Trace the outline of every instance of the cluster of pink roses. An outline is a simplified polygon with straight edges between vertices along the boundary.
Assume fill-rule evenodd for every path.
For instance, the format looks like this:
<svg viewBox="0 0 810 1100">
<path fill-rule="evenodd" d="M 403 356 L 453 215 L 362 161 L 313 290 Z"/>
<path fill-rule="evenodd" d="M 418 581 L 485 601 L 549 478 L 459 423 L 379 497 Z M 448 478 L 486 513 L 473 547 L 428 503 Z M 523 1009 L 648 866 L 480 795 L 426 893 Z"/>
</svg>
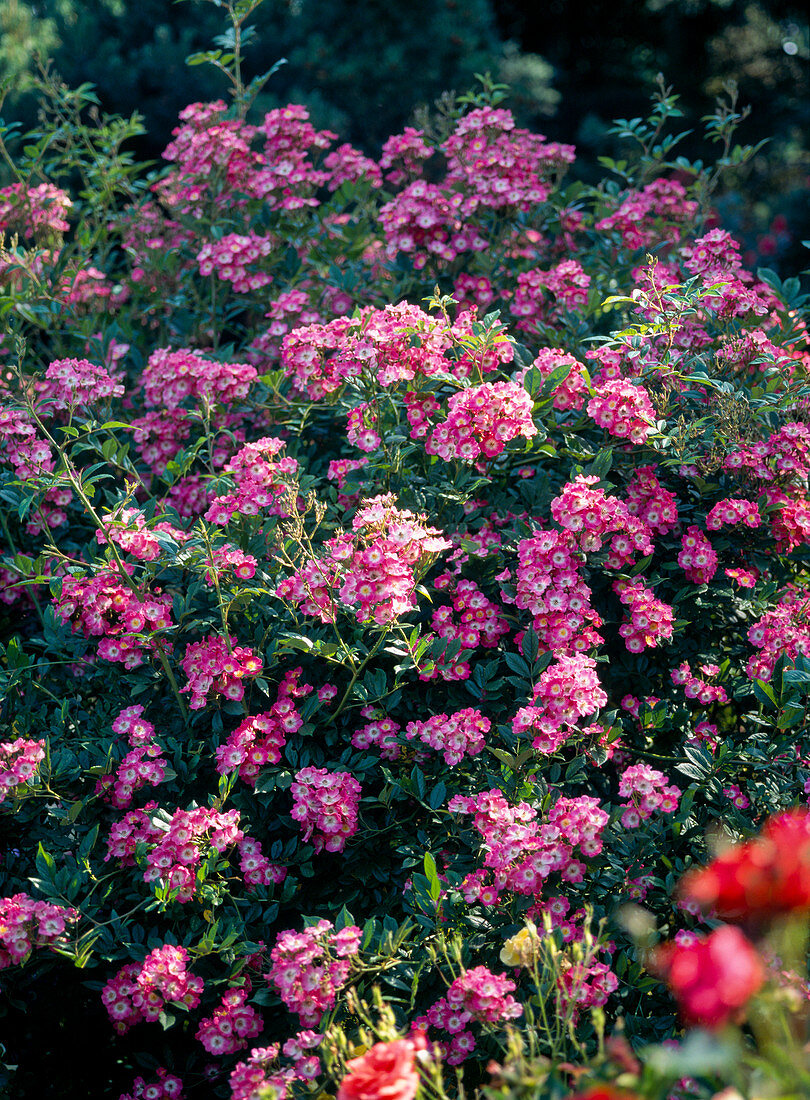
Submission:
<svg viewBox="0 0 810 1100">
<path fill-rule="evenodd" d="M 244 987 L 230 989 L 225 993 L 213 1015 L 202 1020 L 195 1035 L 210 1054 L 223 1055 L 245 1048 L 248 1040 L 260 1034 L 263 1024 L 261 1017 L 254 1008 L 246 1003 L 249 988 Z"/>
<path fill-rule="evenodd" d="M 42 946 L 54 947 L 64 942 L 69 929 L 79 920 L 79 914 L 76 909 L 32 898 L 23 892 L 9 897 L 0 898 L 0 970 L 23 963 L 35 948 Z"/>
<path fill-rule="evenodd" d="M 369 498 L 356 512 L 352 522 L 353 534 L 341 534 L 327 541 L 321 558 L 308 560 L 276 588 L 277 594 L 325 622 L 335 621 L 339 603 L 354 611 L 358 621 L 388 624 L 414 608 L 416 572 L 429 564 L 435 555 L 452 545 L 437 529 L 425 525 L 424 517 L 397 507 L 392 494 Z"/>
<path fill-rule="evenodd" d="M 112 727 L 115 733 L 128 735 L 130 748 L 119 764 L 114 776 L 105 776 L 97 783 L 97 790 L 102 793 L 112 788 L 111 800 L 116 807 L 125 808 L 131 804 L 134 792 L 147 785 L 156 786 L 163 782 L 166 775 L 167 764 L 161 746 L 155 741 L 155 728 L 151 723 L 142 718 L 144 708 L 138 704 L 120 711 Z"/>
<path fill-rule="evenodd" d="M 189 705 L 192 710 L 203 708 L 211 695 L 223 695 L 230 700 L 242 700 L 245 690 L 244 679 L 257 676 L 262 672 L 263 662 L 249 647 L 237 645 L 234 637 L 214 634 L 197 643 L 189 643 L 181 663 L 189 682 L 181 690 L 191 694 Z"/>
<path fill-rule="evenodd" d="M 530 732 L 533 736 L 533 747 L 543 753 L 554 753 L 572 736 L 580 731 L 579 720 L 589 715 L 594 715 L 607 703 L 607 697 L 598 680 L 596 660 L 580 653 L 568 655 L 562 654 L 542 672 L 533 690 L 532 702 L 518 710 L 512 724 L 513 731 L 518 737 Z"/>
<path fill-rule="evenodd" d="M 148 637 L 155 632 L 168 629 L 171 625 L 171 598 L 157 591 L 147 594 L 122 582 L 121 574 L 111 569 L 99 569 L 94 575 L 87 577 L 69 575 L 62 578 L 61 591 L 54 601 L 55 614 L 65 623 L 70 622 L 73 632 L 80 632 L 87 638 L 100 637 L 96 650 L 99 657 L 112 662 L 121 662 L 128 670 L 143 664 L 145 655 L 153 652 L 158 642 Z"/>
<path fill-rule="evenodd" d="M 0 231 L 8 233 L 21 233 L 25 238 L 46 237 L 55 234 L 60 235 L 68 231 L 69 227 L 66 217 L 74 205 L 66 191 L 50 183 L 42 183 L 31 187 L 22 182 L 16 182 L 0 189 Z"/>
<path fill-rule="evenodd" d="M 587 857 L 601 852 L 601 834 L 608 822 L 608 816 L 595 799 L 586 795 L 575 799 L 561 798 L 549 813 L 546 822 L 538 821 L 537 810 L 525 801 L 511 807 L 498 789 L 472 796 L 455 795 L 447 805 L 452 813 L 471 814 L 484 843 L 484 867 L 467 875 L 462 884 L 463 897 L 471 904 L 477 902 L 487 906 L 495 905 L 505 890 L 520 895 L 535 895 L 551 873 L 559 873 L 563 881 L 575 883 L 582 881 L 586 867 L 573 853 L 578 846 Z"/>
<path fill-rule="evenodd" d="M 619 794 L 626 799 L 625 808 L 621 818 L 622 824 L 627 828 L 637 828 L 643 820 L 648 819 L 654 811 L 670 814 L 677 812 L 681 791 L 677 786 L 668 783 L 667 778 L 660 772 L 643 763 L 639 763 L 627 768 L 622 774 L 619 784 Z"/>
<path fill-rule="evenodd" d="M 231 233 L 215 241 L 206 242 L 197 255 L 200 274 L 205 276 L 214 274 L 222 281 L 230 282 L 236 292 L 247 292 L 259 289 L 271 283 L 273 278 L 268 272 L 250 268 L 274 253 L 279 245 L 272 237 L 262 237 L 255 233 L 245 234 Z"/>
<path fill-rule="evenodd" d="M 190 349 L 173 350 L 161 347 L 151 354 L 142 375 L 144 402 L 148 409 L 177 410 L 187 400 L 204 400 L 211 404 L 230 405 L 246 397 L 257 373 L 254 367 L 244 364 L 225 363 L 205 358 Z"/>
<path fill-rule="evenodd" d="M 240 812 L 233 810 L 222 813 L 200 807 L 190 811 L 177 810 L 171 817 L 166 830 L 153 830 L 151 838 L 154 842 L 146 853 L 146 869 L 142 877 L 146 883 L 164 883 L 175 892 L 178 902 L 190 902 L 196 894 L 196 872 L 204 856 L 213 851 L 221 853 L 244 838 L 244 832 L 239 828 Z"/>
<path fill-rule="evenodd" d="M 163 1067 L 156 1067 L 156 1078 L 148 1082 L 141 1076 L 136 1077 L 133 1083 L 131 1092 L 119 1095 L 118 1100 L 183 1100 L 183 1081 L 175 1075 L 170 1073 Z"/>
<path fill-rule="evenodd" d="M 236 513 L 248 516 L 256 516 L 263 510 L 275 515 L 286 515 L 285 497 L 294 489 L 294 481 L 298 468 L 298 463 L 293 457 L 278 454 L 284 447 L 283 441 L 275 437 L 266 437 L 244 445 L 225 466 L 224 473 L 233 479 L 234 487 L 232 491 L 215 496 L 203 517 L 215 525 L 226 525 Z"/>
<path fill-rule="evenodd" d="M 491 721 L 475 708 L 467 707 L 449 716 L 443 713 L 433 715 L 425 721 L 413 721 L 407 724 L 404 735 L 409 741 L 417 738 L 426 745 L 441 753 L 446 763 L 450 766 L 460 763 L 464 758 L 474 756 L 483 751 L 486 743 L 485 738 L 491 727 Z"/>
<path fill-rule="evenodd" d="M 441 1028 L 451 1036 L 450 1041 L 442 1045 L 447 1065 L 459 1065 L 476 1049 L 476 1039 L 468 1025 L 473 1022 L 492 1024 L 501 1023 L 518 1018 L 523 1014 L 523 1007 L 510 995 L 517 987 L 511 979 L 494 973 L 484 966 L 479 966 L 466 971 L 453 981 L 444 996 L 428 1009 L 427 1013 L 414 1022 L 418 1029 Z"/>
<path fill-rule="evenodd" d="M 352 958 L 358 953 L 361 936 L 360 929 L 351 924 L 336 932 L 332 923 L 322 919 L 298 933 L 290 931 L 280 933 L 270 953 L 272 964 L 266 978 L 277 990 L 287 1008 L 296 1013 L 305 1026 L 316 1026 L 322 1015 L 334 1006 L 338 990 L 343 986 L 350 972 Z"/>
<path fill-rule="evenodd" d="M 523 387 L 511 382 L 484 383 L 460 391 L 449 397 L 446 420 L 434 427 L 425 444 L 426 451 L 448 460 L 455 458 L 472 464 L 481 458 L 493 458 L 502 453 L 508 442 L 519 437 L 530 438 L 538 433 L 532 419 L 532 400 Z"/>
<path fill-rule="evenodd" d="M 41 762 L 45 757 L 45 741 L 20 738 L 14 741 L 0 743 L 0 804 L 18 788 L 27 783 L 34 777 Z"/>
<path fill-rule="evenodd" d="M 312 1081 L 318 1077 L 321 1071 L 321 1060 L 314 1052 L 320 1046 L 323 1036 L 317 1032 L 307 1029 L 298 1032 L 280 1047 L 276 1044 L 251 1050 L 249 1058 L 238 1064 L 230 1074 L 231 1100 L 252 1100 L 264 1091 L 271 1090 L 282 1096 L 298 1081 L 305 1082 Z M 278 1065 L 281 1054 L 287 1060 L 287 1064 Z"/>
<path fill-rule="evenodd" d="M 122 1035 L 140 1021 L 156 1021 L 167 1004 L 182 1004 L 189 1008 L 197 1007 L 204 988 L 203 979 L 190 974 L 187 969 L 189 955 L 185 948 L 166 944 L 152 950 L 141 965 L 134 963 L 126 965 L 104 986 L 101 998 L 116 1031 Z"/>
<path fill-rule="evenodd" d="M 291 788 L 294 804 L 290 815 L 301 825 L 304 842 L 311 842 L 316 851 L 340 852 L 344 849 L 347 839 L 357 831 L 358 806 L 361 793 L 361 785 L 350 773 L 343 771 L 330 772 L 323 768 L 308 767 L 298 771 Z"/>
</svg>

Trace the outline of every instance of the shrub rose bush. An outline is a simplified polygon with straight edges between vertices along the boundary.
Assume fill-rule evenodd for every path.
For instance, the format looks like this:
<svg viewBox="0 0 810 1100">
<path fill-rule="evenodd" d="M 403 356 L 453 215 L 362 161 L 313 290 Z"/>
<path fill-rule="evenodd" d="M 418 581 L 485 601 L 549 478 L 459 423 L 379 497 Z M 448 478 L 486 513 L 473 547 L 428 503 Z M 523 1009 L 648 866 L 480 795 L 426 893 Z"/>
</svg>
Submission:
<svg viewBox="0 0 810 1100">
<path fill-rule="evenodd" d="M 568 178 L 575 150 L 519 129 L 492 84 L 455 100 L 428 131 L 392 136 L 377 164 L 312 126 L 301 106 L 255 112 L 261 81 L 244 88 L 234 61 L 232 97 L 184 109 L 160 171 L 146 176 L 121 147 L 135 124 L 86 113 L 91 93 L 49 84 L 54 130 L 18 150 L 21 179 L 0 211 L 3 336 L 0 449 L 3 740 L 0 744 L 0 951 L 7 1079 L 21 1096 L 40 1095 L 30 1030 L 61 1029 L 85 1011 L 97 1064 L 58 1070 L 86 1094 L 127 1097 L 412 1096 L 711 1096 L 726 1084 L 747 1090 L 750 1059 L 772 1057 L 777 1010 L 794 1045 L 784 1088 L 806 1085 L 807 978 L 800 943 L 810 896 L 808 827 L 807 687 L 810 682 L 808 300 L 798 281 L 746 270 L 710 204 L 722 168 L 743 164 L 753 151 L 733 143 L 739 114 L 722 102 L 706 125 L 723 150 L 718 167 L 676 157 L 677 98 L 661 87 L 649 119 L 618 124 L 636 149 L 595 188 Z M 739 843 L 707 863 L 706 838 L 721 829 Z M 681 1024 L 709 1027 L 701 1048 Z M 249 5 L 230 12 L 241 29 Z"/>
</svg>

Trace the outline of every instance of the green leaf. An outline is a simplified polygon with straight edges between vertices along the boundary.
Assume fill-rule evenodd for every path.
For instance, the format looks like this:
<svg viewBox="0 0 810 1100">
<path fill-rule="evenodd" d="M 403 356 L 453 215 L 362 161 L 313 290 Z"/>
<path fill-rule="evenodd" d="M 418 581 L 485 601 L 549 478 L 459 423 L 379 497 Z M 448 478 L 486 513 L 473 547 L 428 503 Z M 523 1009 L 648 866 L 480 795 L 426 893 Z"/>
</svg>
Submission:
<svg viewBox="0 0 810 1100">
<path fill-rule="evenodd" d="M 774 691 L 771 685 L 764 681 L 758 679 L 753 682 L 752 686 L 754 694 L 760 703 L 764 705 L 771 704 L 774 708 L 778 708 L 778 702 Z"/>
<path fill-rule="evenodd" d="M 196 66 L 208 63 L 216 64 L 222 57 L 224 52 L 220 49 L 215 50 L 203 51 L 186 56 L 185 63 L 189 66 Z"/>
<path fill-rule="evenodd" d="M 531 681 L 531 667 L 525 657 L 513 652 L 505 651 L 503 654 L 503 659 L 510 670 L 523 679 Z"/>
<path fill-rule="evenodd" d="M 429 885 L 429 893 L 432 900 L 437 901 L 441 893 L 441 885 L 438 876 L 435 860 L 430 852 L 426 852 L 424 856 L 424 864 L 425 872 Z"/>
<path fill-rule="evenodd" d="M 345 905 L 343 905 L 335 920 L 335 928 L 337 932 L 351 925 L 355 924 L 354 918 Z"/>
<path fill-rule="evenodd" d="M 447 795 L 447 789 L 446 785 L 443 781 L 439 781 L 436 785 L 430 792 L 428 799 L 428 805 L 433 809 L 437 809 L 443 805 Z"/>
<path fill-rule="evenodd" d="M 35 861 L 36 869 L 40 877 L 47 882 L 52 882 L 56 871 L 56 866 L 53 857 L 45 850 L 40 841 Z"/>
<path fill-rule="evenodd" d="M 426 783 L 424 773 L 415 765 L 411 773 L 410 778 L 413 788 L 416 792 L 419 799 L 424 801 L 426 794 Z"/>
</svg>

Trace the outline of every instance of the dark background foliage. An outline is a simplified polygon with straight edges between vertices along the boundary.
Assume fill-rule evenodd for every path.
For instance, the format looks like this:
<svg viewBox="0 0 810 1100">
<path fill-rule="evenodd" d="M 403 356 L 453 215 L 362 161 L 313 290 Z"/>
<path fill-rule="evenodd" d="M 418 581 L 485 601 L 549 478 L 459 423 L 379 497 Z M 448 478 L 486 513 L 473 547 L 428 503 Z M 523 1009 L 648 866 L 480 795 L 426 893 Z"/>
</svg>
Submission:
<svg viewBox="0 0 810 1100">
<path fill-rule="evenodd" d="M 541 5 L 520 0 L 414 0 L 403 5 L 380 0 L 266 0 L 253 17 L 256 35 L 246 54 L 250 71 L 263 72 L 282 56 L 287 59 L 256 104 L 260 111 L 292 101 L 306 103 L 316 125 L 329 127 L 373 156 L 387 136 L 414 120 L 414 110 L 451 89 L 466 91 L 477 72 L 487 71 L 513 88 L 510 103 L 521 123 L 578 146 L 580 175 L 596 179 L 598 156 L 618 152 L 608 131 L 612 118 L 642 115 L 659 71 L 681 96 L 690 121 L 699 119 L 728 78 L 739 83 L 742 103 L 751 104 L 744 140 L 772 139 L 744 178 L 723 200 L 720 213 L 758 261 L 791 273 L 802 265 L 800 240 L 810 235 L 805 197 L 810 167 L 807 138 L 810 109 L 808 22 L 802 5 L 792 0 L 549 0 Z M 209 66 L 187 67 L 186 55 L 208 47 L 222 28 L 222 11 L 213 0 L 38 0 L 0 0 L 0 68 L 20 80 L 5 113 L 31 125 L 35 120 L 34 98 L 24 91 L 38 56 L 48 57 L 68 84 L 95 83 L 106 111 L 144 114 L 147 133 L 139 154 L 157 160 L 183 105 L 224 92 L 224 83 Z"/>
</svg>

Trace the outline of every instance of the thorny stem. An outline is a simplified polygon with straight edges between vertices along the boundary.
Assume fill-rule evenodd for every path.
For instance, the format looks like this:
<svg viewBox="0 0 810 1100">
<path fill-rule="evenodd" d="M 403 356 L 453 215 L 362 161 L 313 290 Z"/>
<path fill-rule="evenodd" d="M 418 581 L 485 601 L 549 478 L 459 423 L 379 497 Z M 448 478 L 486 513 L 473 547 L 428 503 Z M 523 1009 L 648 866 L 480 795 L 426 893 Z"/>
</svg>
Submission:
<svg viewBox="0 0 810 1100">
<path fill-rule="evenodd" d="M 750 107 L 743 107 L 737 115 L 736 108 L 739 93 L 736 84 L 730 83 L 724 87 L 729 100 L 728 105 L 717 99 L 718 115 L 723 123 L 722 136 L 723 147 L 721 156 L 716 162 L 713 170 L 706 180 L 701 198 L 704 209 L 708 204 L 708 200 L 716 188 L 723 171 L 726 166 L 731 149 L 733 137 L 738 124 L 746 118 L 750 112 Z"/>
<path fill-rule="evenodd" d="M 37 680 L 31 679 L 31 686 L 41 691 L 61 707 L 64 701 L 57 696 Z"/>
<path fill-rule="evenodd" d="M 376 654 L 386 636 L 384 632 L 382 632 L 372 648 L 366 656 L 355 669 L 351 679 L 338 706 L 331 717 L 334 723 L 345 707 L 351 692 L 360 675 L 369 662 Z"/>
<path fill-rule="evenodd" d="M 324 571 L 322 561 L 316 553 L 311 541 L 311 537 L 306 531 L 301 520 L 298 530 L 290 533 L 292 537 L 317 568 L 325 587 L 329 588 L 332 584 Z M 333 595 L 331 605 L 332 618 L 331 623 L 336 638 L 353 672 L 357 672 L 357 666 L 350 649 L 337 627 L 337 609 Z M 294 569 L 296 564 L 290 557 L 282 545 L 279 545 L 279 556 L 284 564 Z M 320 524 L 319 519 L 313 531 L 313 535 Z M 294 513 L 300 518 L 296 508 Z"/>
<path fill-rule="evenodd" d="M 90 915 L 80 910 L 82 917 L 90 922 L 95 929 L 104 928 L 118 921 L 122 921 L 131 916 L 145 907 L 148 902 L 144 900 L 128 911 L 122 914 L 116 914 L 116 916 L 108 921 L 100 922 L 95 921 Z M 69 905 L 73 904 L 69 900 L 62 895 L 62 899 Z"/>
<path fill-rule="evenodd" d="M 218 571 L 213 554 L 213 549 L 207 532 L 201 523 L 201 532 L 205 545 L 210 568 L 210 577 L 215 590 L 217 603 L 227 647 L 229 654 L 233 655 L 233 649 L 228 628 L 227 613 L 222 596 L 219 581 Z"/>
</svg>

